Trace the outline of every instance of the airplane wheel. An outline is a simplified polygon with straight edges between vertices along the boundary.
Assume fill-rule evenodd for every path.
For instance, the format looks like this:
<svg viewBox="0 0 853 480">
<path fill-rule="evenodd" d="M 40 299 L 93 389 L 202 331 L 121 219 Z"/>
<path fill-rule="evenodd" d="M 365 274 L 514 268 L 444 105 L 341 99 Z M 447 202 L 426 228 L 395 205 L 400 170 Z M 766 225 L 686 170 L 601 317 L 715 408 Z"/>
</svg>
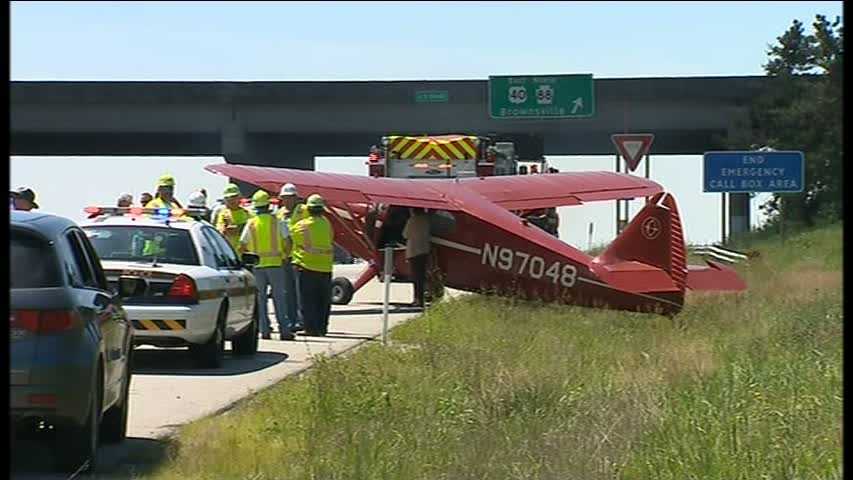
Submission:
<svg viewBox="0 0 853 480">
<path fill-rule="evenodd" d="M 354 294 L 354 288 L 351 282 L 346 278 L 342 277 L 338 277 L 332 280 L 332 286 L 331 303 L 339 305 L 345 305 L 350 302 Z"/>
</svg>

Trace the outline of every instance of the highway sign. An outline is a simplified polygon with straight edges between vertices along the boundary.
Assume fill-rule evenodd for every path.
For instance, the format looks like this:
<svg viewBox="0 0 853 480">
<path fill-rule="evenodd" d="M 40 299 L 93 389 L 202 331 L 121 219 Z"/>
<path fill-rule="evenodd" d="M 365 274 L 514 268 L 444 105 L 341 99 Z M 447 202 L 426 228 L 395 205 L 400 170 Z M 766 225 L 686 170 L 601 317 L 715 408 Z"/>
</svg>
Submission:
<svg viewBox="0 0 853 480">
<path fill-rule="evenodd" d="M 643 156 L 647 155 L 654 138 L 654 134 L 612 134 L 611 139 L 617 150 L 624 159 L 630 171 L 634 171 L 639 164 Z"/>
<path fill-rule="evenodd" d="M 796 151 L 713 151 L 703 153 L 703 192 L 802 192 L 804 183 L 804 157 L 802 152 Z"/>
<path fill-rule="evenodd" d="M 448 91 L 444 90 L 427 90 L 423 91 L 415 91 L 415 103 L 447 103 L 449 99 Z"/>
<path fill-rule="evenodd" d="M 525 76 L 489 76 L 489 102 L 490 116 L 495 119 L 512 119 L 579 118 L 592 117 L 595 113 L 595 104 L 592 74 L 573 75 Z"/>
</svg>

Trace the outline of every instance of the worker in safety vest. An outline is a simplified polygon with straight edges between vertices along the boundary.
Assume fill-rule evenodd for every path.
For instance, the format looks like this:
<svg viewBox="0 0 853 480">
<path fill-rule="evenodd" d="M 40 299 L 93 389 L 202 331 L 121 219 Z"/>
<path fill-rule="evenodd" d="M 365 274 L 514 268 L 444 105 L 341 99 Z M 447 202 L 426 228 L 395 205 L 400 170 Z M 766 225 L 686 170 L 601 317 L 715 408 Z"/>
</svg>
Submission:
<svg viewBox="0 0 853 480">
<path fill-rule="evenodd" d="M 158 179 L 157 186 L 156 197 L 143 206 L 146 208 L 168 208 L 172 209 L 181 208 L 180 204 L 174 196 L 175 179 L 172 175 L 165 174 Z"/>
<path fill-rule="evenodd" d="M 310 216 L 297 222 L 292 229 L 293 245 L 292 261 L 297 272 L 305 334 L 323 336 L 327 333 L 331 301 L 331 275 L 333 263 L 333 242 L 334 234 L 330 221 L 324 216 L 325 202 L 320 195 L 314 194 L 308 197 L 306 204 Z"/>
<path fill-rule="evenodd" d="M 300 314 L 301 310 L 298 287 L 297 274 L 292 263 L 292 252 L 287 251 L 283 260 L 283 267 L 285 280 L 286 300 L 287 310 L 291 331 L 296 332 L 304 329 L 302 319 Z M 306 206 L 300 200 L 296 187 L 291 182 L 282 186 L 279 196 L 279 207 L 275 214 L 279 220 L 287 222 L 288 228 L 292 231 L 297 222 L 309 216 Z"/>
<path fill-rule="evenodd" d="M 237 185 L 232 183 L 226 186 L 223 192 L 223 196 L 225 200 L 225 205 L 215 211 L 214 223 L 218 231 L 222 234 L 235 250 L 239 250 L 240 246 L 240 236 L 248 220 L 252 217 L 252 213 L 240 205 L 240 191 Z"/>
<path fill-rule="evenodd" d="M 241 252 L 252 252 L 259 256 L 259 261 L 253 272 L 256 280 L 257 302 L 262 338 L 271 339 L 271 327 L 267 309 L 268 300 L 267 287 L 271 285 L 276 318 L 281 340 L 291 340 L 295 338 L 289 327 L 284 297 L 285 289 L 282 265 L 284 252 L 289 251 L 292 247 L 289 231 L 286 222 L 279 221 L 269 210 L 270 202 L 269 195 L 266 191 L 258 190 L 252 197 L 256 215 L 247 220 L 240 239 Z"/>
</svg>

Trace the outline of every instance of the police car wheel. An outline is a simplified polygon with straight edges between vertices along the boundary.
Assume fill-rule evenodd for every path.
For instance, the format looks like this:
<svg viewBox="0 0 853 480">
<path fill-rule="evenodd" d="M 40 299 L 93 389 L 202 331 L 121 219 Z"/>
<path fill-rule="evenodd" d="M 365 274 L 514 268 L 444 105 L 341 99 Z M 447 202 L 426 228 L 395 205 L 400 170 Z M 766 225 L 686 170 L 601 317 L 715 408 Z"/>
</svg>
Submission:
<svg viewBox="0 0 853 480">
<path fill-rule="evenodd" d="M 253 308 L 253 315 L 251 324 L 240 334 L 232 339 L 232 350 L 235 355 L 253 355 L 257 352 L 258 342 L 258 315 L 257 308 Z"/>
<path fill-rule="evenodd" d="M 339 305 L 347 305 L 351 300 L 354 293 L 354 288 L 351 282 L 347 278 L 341 277 L 336 277 L 332 282 L 331 303 Z"/>
<path fill-rule="evenodd" d="M 223 302 L 218 316 L 215 330 L 208 341 L 203 344 L 190 346 L 190 351 L 195 360 L 197 365 L 202 368 L 219 368 L 222 363 L 222 359 L 224 351 L 224 333 L 225 317 L 227 310 L 227 306 Z"/>
</svg>

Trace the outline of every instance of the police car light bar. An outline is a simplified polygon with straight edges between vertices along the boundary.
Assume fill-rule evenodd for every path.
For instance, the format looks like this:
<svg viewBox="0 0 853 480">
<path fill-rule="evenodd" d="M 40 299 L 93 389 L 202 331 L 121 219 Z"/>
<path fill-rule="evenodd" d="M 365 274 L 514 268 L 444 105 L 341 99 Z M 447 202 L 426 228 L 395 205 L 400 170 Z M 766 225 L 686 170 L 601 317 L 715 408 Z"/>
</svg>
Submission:
<svg viewBox="0 0 853 480">
<path fill-rule="evenodd" d="M 90 206 L 85 208 L 83 212 L 94 215 L 119 216 L 129 214 L 133 216 L 144 215 L 152 215 L 158 217 L 180 217 L 186 214 L 205 215 L 208 209 L 199 207 L 177 208 L 178 209 L 160 208 L 124 207 L 112 207 Z"/>
</svg>

